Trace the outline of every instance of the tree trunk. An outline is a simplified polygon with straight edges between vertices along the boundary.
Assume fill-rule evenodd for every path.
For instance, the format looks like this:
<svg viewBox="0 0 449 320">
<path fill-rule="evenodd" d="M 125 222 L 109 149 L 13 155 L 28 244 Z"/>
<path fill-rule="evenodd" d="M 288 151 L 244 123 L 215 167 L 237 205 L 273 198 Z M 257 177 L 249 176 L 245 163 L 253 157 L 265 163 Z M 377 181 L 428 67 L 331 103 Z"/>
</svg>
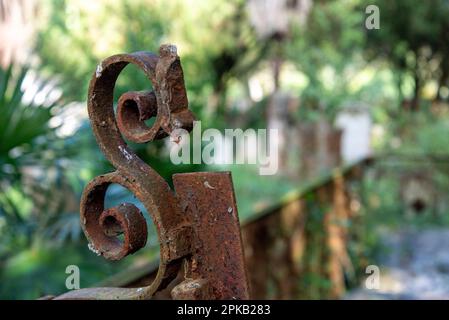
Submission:
<svg viewBox="0 0 449 320">
<path fill-rule="evenodd" d="M 421 80 L 418 74 L 418 70 L 415 70 L 414 79 L 415 86 L 414 91 L 413 97 L 410 106 L 410 110 L 413 112 L 419 111 L 419 103 L 421 87 Z"/>
<path fill-rule="evenodd" d="M 441 67 L 442 72 L 438 82 L 438 86 L 437 93 L 435 99 L 436 102 L 442 101 L 443 99 L 443 97 L 441 95 L 441 88 L 446 85 L 447 82 L 449 77 L 449 59 L 446 55 L 443 59 L 443 60 L 440 67 Z"/>
</svg>

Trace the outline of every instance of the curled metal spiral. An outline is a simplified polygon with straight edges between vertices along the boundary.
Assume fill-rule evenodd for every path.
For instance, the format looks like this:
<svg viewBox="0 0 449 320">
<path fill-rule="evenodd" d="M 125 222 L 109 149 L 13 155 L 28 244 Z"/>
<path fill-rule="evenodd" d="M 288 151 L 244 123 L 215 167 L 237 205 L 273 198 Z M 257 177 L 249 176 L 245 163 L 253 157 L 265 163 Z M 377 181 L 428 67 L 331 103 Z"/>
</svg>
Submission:
<svg viewBox="0 0 449 320">
<path fill-rule="evenodd" d="M 175 195 L 165 180 L 130 149 L 122 137 L 139 144 L 166 137 L 175 129 L 181 128 L 191 131 L 194 117 L 188 108 L 188 103 L 180 60 L 174 45 L 162 45 L 158 55 L 148 52 L 114 55 L 102 61 L 91 79 L 88 96 L 88 111 L 94 133 L 99 147 L 117 171 L 96 177 L 86 186 L 81 200 L 80 217 L 83 230 L 90 243 L 91 250 L 110 260 L 118 260 L 144 247 L 147 239 L 147 229 L 145 220 L 139 209 L 132 204 L 124 203 L 116 207 L 104 209 L 105 192 L 110 184 L 118 184 L 130 190 L 141 202 L 150 214 L 156 228 L 160 245 L 160 263 L 157 276 L 150 286 L 136 289 L 124 288 L 98 288 L 77 290 L 58 297 L 62 299 L 149 299 L 155 292 L 164 288 L 177 274 L 183 257 L 190 253 L 189 228 Z M 138 66 L 153 84 L 153 92 L 128 92 L 119 97 L 116 114 L 113 107 L 113 94 L 115 83 L 121 71 L 130 63 Z M 155 123 L 149 128 L 144 121 L 155 116 Z M 116 237 L 123 232 L 123 241 Z"/>
</svg>

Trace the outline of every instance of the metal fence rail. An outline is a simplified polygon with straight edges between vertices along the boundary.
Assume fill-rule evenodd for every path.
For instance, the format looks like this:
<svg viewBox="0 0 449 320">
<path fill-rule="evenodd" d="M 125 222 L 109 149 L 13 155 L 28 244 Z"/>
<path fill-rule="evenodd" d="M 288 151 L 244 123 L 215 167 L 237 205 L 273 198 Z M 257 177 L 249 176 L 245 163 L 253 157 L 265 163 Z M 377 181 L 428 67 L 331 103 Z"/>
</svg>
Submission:
<svg viewBox="0 0 449 320">
<path fill-rule="evenodd" d="M 351 185 L 358 182 L 362 177 L 366 167 L 371 165 L 372 159 L 366 159 L 353 164 L 332 170 L 290 192 L 268 209 L 256 212 L 242 223 L 242 233 L 246 265 L 250 290 L 250 299 L 285 299 L 326 297 L 327 298 L 340 298 L 345 292 L 344 272 L 352 268 L 348 255 L 347 246 L 349 239 L 348 223 L 355 218 L 356 214 L 350 203 L 357 200 L 358 195 L 351 190 Z M 133 266 L 104 280 L 100 285 L 114 285 L 128 287 L 137 287 L 149 284 L 157 273 L 157 263 L 153 261 L 141 266 Z M 155 295 L 154 299 L 170 299 L 171 289 L 182 280 L 182 271 L 180 277 L 176 279 L 164 290 Z M 309 278 L 319 276 L 327 282 L 322 285 L 308 285 Z"/>
</svg>

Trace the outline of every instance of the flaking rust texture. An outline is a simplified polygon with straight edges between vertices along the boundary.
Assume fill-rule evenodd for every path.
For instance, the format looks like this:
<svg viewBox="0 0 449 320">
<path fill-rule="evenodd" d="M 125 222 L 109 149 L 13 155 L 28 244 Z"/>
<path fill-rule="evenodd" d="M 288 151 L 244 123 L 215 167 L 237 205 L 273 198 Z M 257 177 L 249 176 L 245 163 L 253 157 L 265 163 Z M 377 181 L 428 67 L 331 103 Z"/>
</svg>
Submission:
<svg viewBox="0 0 449 320">
<path fill-rule="evenodd" d="M 188 259 L 185 277 L 188 280 L 180 285 L 183 290 L 173 290 L 174 298 L 195 299 L 197 295 L 202 296 L 208 295 L 218 299 L 248 299 L 248 286 L 244 262 L 244 257 L 241 238 L 240 227 L 231 176 L 229 172 L 205 172 L 201 173 L 194 173 L 176 174 L 173 178 L 174 185 L 178 195 L 186 209 L 186 213 L 196 233 L 192 243 L 193 247 L 192 254 Z"/>
<path fill-rule="evenodd" d="M 115 55 L 104 60 L 98 65 L 90 83 L 88 97 L 88 111 L 94 133 L 99 147 L 117 171 L 96 177 L 86 187 L 81 198 L 80 219 L 82 228 L 89 242 L 89 248 L 95 253 L 111 260 L 119 260 L 145 246 L 148 237 L 146 222 L 140 210 L 128 202 L 112 208 L 103 207 L 107 189 L 110 184 L 119 184 L 132 192 L 149 212 L 156 228 L 160 247 L 160 262 L 157 275 L 150 286 L 138 288 L 91 288 L 72 291 L 53 299 L 149 299 L 157 292 L 165 288 L 177 276 L 183 262 L 186 280 L 172 289 L 172 298 L 187 299 L 248 299 L 248 290 L 237 210 L 230 173 L 197 173 L 174 175 L 175 194 L 164 179 L 130 149 L 124 139 L 137 143 L 144 143 L 167 137 L 176 129 L 192 130 L 194 117 L 189 109 L 180 60 L 174 45 L 161 45 L 159 56 L 148 52 Z M 138 66 L 153 84 L 153 91 L 132 91 L 124 94 L 118 99 L 116 115 L 113 106 L 113 92 L 116 80 L 123 69 L 129 63 Z M 155 121 L 151 127 L 146 126 L 145 121 L 154 117 Z M 123 239 L 118 238 L 123 233 Z"/>
</svg>

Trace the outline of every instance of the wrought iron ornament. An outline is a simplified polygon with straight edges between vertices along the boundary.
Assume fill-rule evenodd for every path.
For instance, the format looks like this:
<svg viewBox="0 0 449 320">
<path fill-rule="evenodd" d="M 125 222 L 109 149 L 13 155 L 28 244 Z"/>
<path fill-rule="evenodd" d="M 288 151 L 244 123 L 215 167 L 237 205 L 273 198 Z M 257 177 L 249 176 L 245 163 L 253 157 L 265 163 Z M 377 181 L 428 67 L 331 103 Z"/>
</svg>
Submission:
<svg viewBox="0 0 449 320">
<path fill-rule="evenodd" d="M 172 297 L 178 299 L 248 299 L 248 289 L 236 203 L 230 173 L 186 173 L 172 176 L 176 194 L 164 179 L 129 148 L 124 139 L 138 143 L 143 143 L 167 137 L 176 129 L 181 128 L 190 131 L 195 117 L 189 109 L 182 68 L 175 45 L 161 45 L 158 56 L 149 52 L 140 52 L 112 56 L 100 62 L 91 80 L 88 95 L 88 111 L 94 133 L 99 146 L 116 171 L 94 178 L 84 189 L 80 207 L 80 220 L 91 250 L 109 260 L 118 260 L 144 247 L 148 238 L 145 218 L 137 207 L 127 202 L 115 207 L 104 209 L 105 192 L 110 184 L 119 184 L 132 192 L 141 202 L 150 214 L 156 228 L 160 246 L 160 261 L 158 274 L 150 286 L 138 288 L 91 288 L 72 291 L 60 296 L 55 299 L 150 299 L 156 292 L 165 288 L 178 274 L 184 262 L 185 281 L 177 285 L 172 291 Z M 154 91 L 127 92 L 119 98 L 115 115 L 113 104 L 113 94 L 115 83 L 120 73 L 130 63 L 137 65 L 153 84 Z M 149 128 L 144 121 L 155 116 L 155 123 Z M 117 237 L 123 233 L 123 241 Z"/>
</svg>

